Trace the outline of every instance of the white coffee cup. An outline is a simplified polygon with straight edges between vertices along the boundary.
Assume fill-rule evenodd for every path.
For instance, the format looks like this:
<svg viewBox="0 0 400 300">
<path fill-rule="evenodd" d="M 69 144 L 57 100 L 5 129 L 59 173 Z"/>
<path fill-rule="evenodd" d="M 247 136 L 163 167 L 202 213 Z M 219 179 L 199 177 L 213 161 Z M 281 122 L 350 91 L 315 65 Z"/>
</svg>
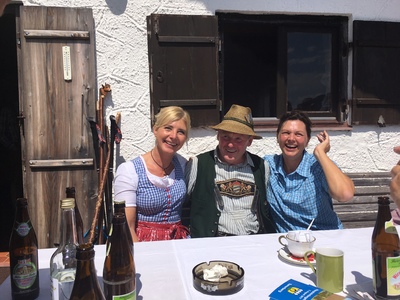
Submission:
<svg viewBox="0 0 400 300">
<path fill-rule="evenodd" d="M 278 240 L 281 245 L 286 246 L 291 254 L 297 257 L 303 257 L 307 251 L 313 250 L 314 243 L 316 239 L 313 235 L 311 231 L 303 230 L 298 231 L 291 231 L 284 235 L 280 236 Z M 282 241 L 286 239 L 286 243 Z"/>
</svg>

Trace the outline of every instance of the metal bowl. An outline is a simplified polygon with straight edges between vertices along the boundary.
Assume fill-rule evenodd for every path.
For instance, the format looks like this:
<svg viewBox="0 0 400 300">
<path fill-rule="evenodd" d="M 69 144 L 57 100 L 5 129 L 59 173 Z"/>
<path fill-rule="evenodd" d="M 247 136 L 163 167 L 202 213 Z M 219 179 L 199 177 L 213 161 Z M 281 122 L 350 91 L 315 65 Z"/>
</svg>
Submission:
<svg viewBox="0 0 400 300">
<path fill-rule="evenodd" d="M 193 284 L 194 288 L 200 292 L 210 295 L 228 295 L 233 294 L 239 291 L 243 288 L 244 284 L 244 270 L 238 265 L 232 262 L 226 261 L 210 261 L 209 263 L 203 262 L 195 266 L 192 271 L 193 277 Z M 212 281 L 204 280 L 203 276 L 204 270 L 211 269 L 216 265 L 220 265 L 227 268 L 228 275 L 223 277 L 217 282 Z"/>
</svg>

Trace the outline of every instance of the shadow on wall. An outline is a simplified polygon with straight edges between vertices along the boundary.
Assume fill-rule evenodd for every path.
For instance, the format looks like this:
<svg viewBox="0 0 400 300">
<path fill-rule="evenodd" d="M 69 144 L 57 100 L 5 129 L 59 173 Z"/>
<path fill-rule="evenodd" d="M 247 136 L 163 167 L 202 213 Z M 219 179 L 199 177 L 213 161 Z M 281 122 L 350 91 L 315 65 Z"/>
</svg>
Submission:
<svg viewBox="0 0 400 300">
<path fill-rule="evenodd" d="M 106 0 L 106 2 L 111 12 L 115 15 L 120 15 L 124 13 L 126 9 L 127 5 L 127 0 Z"/>
</svg>

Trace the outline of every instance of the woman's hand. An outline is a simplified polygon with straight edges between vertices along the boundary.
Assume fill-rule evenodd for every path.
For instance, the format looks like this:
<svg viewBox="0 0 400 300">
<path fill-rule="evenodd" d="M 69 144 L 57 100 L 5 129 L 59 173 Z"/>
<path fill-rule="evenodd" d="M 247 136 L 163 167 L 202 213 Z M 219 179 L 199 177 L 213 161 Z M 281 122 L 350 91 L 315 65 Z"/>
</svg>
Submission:
<svg viewBox="0 0 400 300">
<path fill-rule="evenodd" d="M 317 134 L 318 141 L 321 143 L 317 145 L 314 150 L 314 154 L 318 160 L 320 154 L 323 153 L 327 154 L 330 150 L 330 139 L 328 134 L 325 130 Z"/>
<path fill-rule="evenodd" d="M 314 155 L 321 165 L 323 169 L 324 173 L 326 177 L 331 197 L 341 202 L 345 202 L 350 200 L 353 198 L 355 190 L 353 181 L 339 169 L 327 155 L 330 150 L 330 141 L 328 133 L 324 130 L 324 131 L 319 133 L 317 137 L 320 143 L 315 147 L 314 151 Z"/>
</svg>

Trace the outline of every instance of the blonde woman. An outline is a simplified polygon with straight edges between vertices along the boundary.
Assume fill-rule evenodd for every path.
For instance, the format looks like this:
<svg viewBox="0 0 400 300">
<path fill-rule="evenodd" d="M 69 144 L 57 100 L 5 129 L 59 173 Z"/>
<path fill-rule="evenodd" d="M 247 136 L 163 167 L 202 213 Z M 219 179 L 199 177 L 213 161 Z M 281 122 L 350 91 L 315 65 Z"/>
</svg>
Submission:
<svg viewBox="0 0 400 300">
<path fill-rule="evenodd" d="M 187 140 L 190 127 L 190 116 L 185 110 L 176 106 L 162 108 L 155 118 L 155 123 L 153 127 L 153 133 L 155 137 L 155 146 L 148 152 L 122 164 L 117 169 L 114 186 L 115 200 L 126 200 L 126 215 L 134 242 L 187 238 L 189 230 L 181 224 L 181 217 L 182 205 L 185 199 L 186 189 L 184 178 L 184 171 L 186 159 L 177 153 Z"/>
</svg>

